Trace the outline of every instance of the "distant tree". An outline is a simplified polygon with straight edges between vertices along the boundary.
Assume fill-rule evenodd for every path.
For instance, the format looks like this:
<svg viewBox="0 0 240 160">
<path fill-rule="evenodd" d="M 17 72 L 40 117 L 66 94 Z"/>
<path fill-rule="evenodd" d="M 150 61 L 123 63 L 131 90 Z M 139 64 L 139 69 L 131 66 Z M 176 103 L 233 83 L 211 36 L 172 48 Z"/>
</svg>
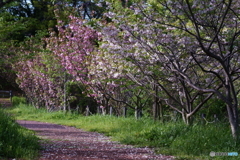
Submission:
<svg viewBox="0 0 240 160">
<path fill-rule="evenodd" d="M 13 1 L 10 0 L 6 1 L 0 1 L 0 14 L 1 18 L 0 25 L 0 72 L 12 72 L 11 64 L 13 64 L 18 61 L 18 57 L 21 57 L 17 53 L 18 48 L 22 42 L 26 41 L 30 38 L 39 38 L 48 37 L 50 32 L 55 31 L 55 33 L 58 33 L 57 23 L 57 19 L 60 20 L 60 19 L 65 23 L 62 25 L 67 25 L 69 20 L 69 15 L 73 14 L 77 16 L 89 15 L 94 12 L 94 16 L 87 18 L 97 18 L 101 17 L 102 12 L 104 9 L 104 3 L 101 1 L 102 7 L 97 6 L 95 2 L 91 1 L 91 2 L 75 0 L 60 0 L 56 1 L 42 0 L 19 0 Z M 13 81 L 10 83 L 14 83 L 15 79 L 11 77 L 11 80 L 5 76 L 3 77 L 9 80 L 6 81 Z M 42 43 L 43 47 L 46 47 L 46 43 Z M 83 12 L 84 10 L 88 13 Z M 33 46 L 28 46 L 29 48 Z M 43 33 L 45 34 L 38 34 Z"/>
<path fill-rule="evenodd" d="M 48 50 L 52 53 L 64 69 L 63 71 L 70 75 L 71 79 L 70 80 L 76 83 L 78 83 L 84 95 L 88 95 L 89 86 L 88 88 L 89 72 L 88 67 L 91 63 L 92 59 L 91 53 L 95 51 L 95 47 L 97 43 L 98 36 L 96 31 L 91 28 L 85 23 L 88 21 L 81 18 L 73 16 L 70 16 L 68 25 L 64 25 L 65 23 L 59 19 L 59 24 L 57 25 L 58 33 L 51 31 L 50 37 L 46 38 L 45 41 L 47 45 L 46 48 Z M 65 85 L 69 79 L 65 78 Z M 66 98 L 65 101 L 66 104 Z"/>
<path fill-rule="evenodd" d="M 30 39 L 29 41 L 25 41 L 25 45 L 22 44 L 18 51 L 19 57 L 17 62 L 13 64 L 13 68 L 16 73 L 17 77 L 16 81 L 19 86 L 24 93 L 29 103 L 30 103 L 37 108 L 44 107 L 50 111 L 54 109 L 58 110 L 61 109 L 63 98 L 64 72 L 63 68 L 54 55 L 50 52 L 44 49 L 42 43 L 39 39 Z M 31 48 L 26 46 L 31 45 Z"/>
</svg>

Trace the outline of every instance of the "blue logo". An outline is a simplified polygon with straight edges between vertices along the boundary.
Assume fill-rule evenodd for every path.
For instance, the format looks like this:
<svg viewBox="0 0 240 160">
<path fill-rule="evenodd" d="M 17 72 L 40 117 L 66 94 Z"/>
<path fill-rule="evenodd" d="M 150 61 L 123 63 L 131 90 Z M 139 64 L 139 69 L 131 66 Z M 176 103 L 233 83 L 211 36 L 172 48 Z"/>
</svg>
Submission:
<svg viewBox="0 0 240 160">
<path fill-rule="evenodd" d="M 238 152 L 228 152 L 228 156 L 238 156 Z"/>
</svg>

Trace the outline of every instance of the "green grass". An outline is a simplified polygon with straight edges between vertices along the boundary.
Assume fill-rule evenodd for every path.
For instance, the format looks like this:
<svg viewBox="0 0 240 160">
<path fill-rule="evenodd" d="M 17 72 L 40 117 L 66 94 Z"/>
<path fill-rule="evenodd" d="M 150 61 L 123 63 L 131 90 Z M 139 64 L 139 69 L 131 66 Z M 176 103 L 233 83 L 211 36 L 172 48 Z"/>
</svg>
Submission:
<svg viewBox="0 0 240 160">
<path fill-rule="evenodd" d="M 22 104 L 26 104 L 26 98 L 22 97 L 14 96 L 12 98 L 12 105 L 15 106 Z"/>
<path fill-rule="evenodd" d="M 233 141 L 228 125 L 220 123 L 204 125 L 202 124 L 195 124 L 192 126 L 187 126 L 180 122 L 171 122 L 165 123 L 155 122 L 148 118 L 143 118 L 139 120 L 136 120 L 132 117 L 128 118 L 96 115 L 87 117 L 76 114 L 72 114 L 60 112 L 53 112 L 49 113 L 43 109 L 36 109 L 30 106 L 24 105 L 23 104 L 8 111 L 16 116 L 17 119 L 28 120 L 34 120 L 48 122 L 65 125 L 72 126 L 90 131 L 99 132 L 112 137 L 113 140 L 121 142 L 121 143 L 130 144 L 143 147 L 147 146 L 156 148 L 156 152 L 159 153 L 169 155 L 173 155 L 180 159 L 240 159 L 240 156 L 236 157 L 216 157 L 212 158 L 208 155 L 211 151 L 220 152 L 236 152 L 240 153 L 240 147 Z"/>
<path fill-rule="evenodd" d="M 15 158 L 28 159 L 32 159 L 36 157 L 40 148 L 38 141 L 38 139 L 34 134 L 34 132 L 28 130 L 22 127 L 15 122 L 13 118 L 6 113 L 1 109 L 0 110 L 0 159 Z"/>
</svg>

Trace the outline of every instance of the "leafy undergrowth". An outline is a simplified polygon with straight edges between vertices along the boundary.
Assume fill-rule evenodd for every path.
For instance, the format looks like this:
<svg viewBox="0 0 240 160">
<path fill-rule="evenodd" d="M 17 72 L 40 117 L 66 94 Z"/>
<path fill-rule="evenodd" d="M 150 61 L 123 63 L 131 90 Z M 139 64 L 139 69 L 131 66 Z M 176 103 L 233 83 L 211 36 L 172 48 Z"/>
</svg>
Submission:
<svg viewBox="0 0 240 160">
<path fill-rule="evenodd" d="M 6 113 L 1 109 L 0 110 L 0 159 L 15 158 L 28 159 L 32 159 L 36 157 L 40 148 L 38 141 L 38 138 L 35 136 L 33 131 L 30 131 L 22 127 L 15 122 L 13 118 Z"/>
<path fill-rule="evenodd" d="M 230 157 L 222 156 L 210 157 L 209 155 L 211 151 L 218 152 L 236 152 L 240 153 L 240 149 L 232 138 L 228 125 L 219 123 L 205 125 L 197 124 L 191 126 L 187 126 L 180 122 L 171 122 L 165 123 L 155 122 L 148 118 L 144 118 L 137 120 L 131 117 L 129 118 L 96 115 L 87 117 L 72 113 L 54 112 L 49 113 L 43 109 L 36 109 L 33 107 L 25 105 L 20 105 L 7 111 L 15 115 L 17 119 L 26 120 L 34 120 L 72 126 L 90 131 L 103 133 L 108 136 L 111 136 L 113 140 L 128 144 L 139 146 L 147 146 L 156 148 L 157 153 L 176 156 L 179 159 L 240 159 L 240 156 Z"/>
</svg>

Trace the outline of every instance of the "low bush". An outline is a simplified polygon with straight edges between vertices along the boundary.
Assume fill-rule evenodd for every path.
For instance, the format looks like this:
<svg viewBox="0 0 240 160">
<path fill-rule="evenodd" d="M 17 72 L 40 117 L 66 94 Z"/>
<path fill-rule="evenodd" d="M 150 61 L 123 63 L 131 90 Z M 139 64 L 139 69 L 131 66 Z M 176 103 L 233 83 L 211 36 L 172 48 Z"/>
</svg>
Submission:
<svg viewBox="0 0 240 160">
<path fill-rule="evenodd" d="M 26 98 L 24 97 L 13 96 L 12 99 L 12 105 L 15 106 L 19 105 L 20 104 L 26 104 Z"/>
</svg>

